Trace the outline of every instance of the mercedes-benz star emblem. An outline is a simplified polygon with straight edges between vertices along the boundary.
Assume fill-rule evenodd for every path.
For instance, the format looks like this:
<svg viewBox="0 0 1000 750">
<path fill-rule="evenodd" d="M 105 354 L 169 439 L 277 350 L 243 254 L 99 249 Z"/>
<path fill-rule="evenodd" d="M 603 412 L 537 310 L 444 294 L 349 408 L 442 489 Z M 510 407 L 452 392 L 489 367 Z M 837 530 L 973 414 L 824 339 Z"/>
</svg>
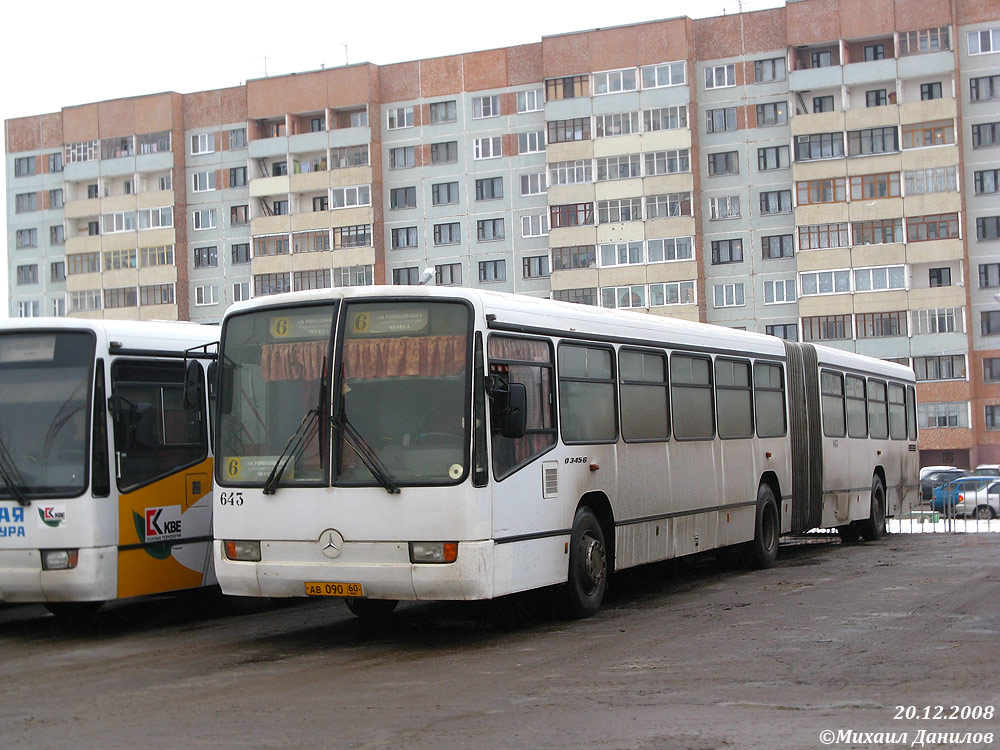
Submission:
<svg viewBox="0 0 1000 750">
<path fill-rule="evenodd" d="M 322 533 L 320 537 L 321 552 L 328 558 L 336 558 L 341 554 L 344 542 L 342 535 L 337 530 L 327 530 Z"/>
</svg>

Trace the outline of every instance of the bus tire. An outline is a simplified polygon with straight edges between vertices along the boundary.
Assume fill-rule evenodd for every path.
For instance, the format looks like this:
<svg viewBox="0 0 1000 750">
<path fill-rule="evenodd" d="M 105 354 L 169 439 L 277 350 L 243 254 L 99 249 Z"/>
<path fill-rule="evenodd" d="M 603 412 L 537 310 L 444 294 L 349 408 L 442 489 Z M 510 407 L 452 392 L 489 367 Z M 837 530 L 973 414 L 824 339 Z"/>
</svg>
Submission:
<svg viewBox="0 0 1000 750">
<path fill-rule="evenodd" d="M 886 528 L 886 513 L 885 490 L 880 477 L 876 474 L 873 479 L 871 491 L 870 512 L 870 517 L 857 523 L 858 532 L 865 541 L 878 541 L 884 536 Z"/>
<path fill-rule="evenodd" d="M 45 602 L 44 607 L 51 613 L 64 622 L 74 626 L 92 622 L 97 612 L 103 605 L 104 601 L 85 601 L 83 602 Z"/>
<path fill-rule="evenodd" d="M 566 614 L 571 618 L 580 619 L 592 616 L 599 611 L 607 586 L 608 572 L 609 568 L 603 530 L 596 516 L 588 506 L 577 508 L 572 529 L 569 553 L 568 578 L 562 589 Z"/>
<path fill-rule="evenodd" d="M 780 528 L 777 506 L 773 491 L 767 483 L 761 483 L 758 489 L 754 539 L 744 546 L 744 558 L 748 567 L 755 569 L 761 569 L 770 568 L 775 564 L 779 542 Z"/>
<path fill-rule="evenodd" d="M 348 597 L 345 601 L 348 608 L 355 616 L 364 621 L 376 622 L 388 618 L 397 606 L 399 600 L 387 600 L 373 599 L 358 597 Z"/>
</svg>

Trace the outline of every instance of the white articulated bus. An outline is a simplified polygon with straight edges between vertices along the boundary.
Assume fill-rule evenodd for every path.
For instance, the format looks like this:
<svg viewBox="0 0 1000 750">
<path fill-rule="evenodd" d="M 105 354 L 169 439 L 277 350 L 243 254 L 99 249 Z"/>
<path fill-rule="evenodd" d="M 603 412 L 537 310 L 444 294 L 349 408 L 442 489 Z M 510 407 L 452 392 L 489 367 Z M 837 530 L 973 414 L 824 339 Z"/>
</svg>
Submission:
<svg viewBox="0 0 1000 750">
<path fill-rule="evenodd" d="M 87 614 L 108 600 L 195 587 L 215 582 L 211 551 L 211 528 L 213 460 L 209 445 L 209 367 L 214 361 L 220 327 L 183 323 L 34 318 L 4 321 L 0 329 L 0 602 L 42 602 L 57 614 Z"/>
<path fill-rule="evenodd" d="M 702 324 L 479 290 L 395 286 L 346 288 L 271 296 L 233 306 L 223 322 L 220 362 L 215 524 L 217 573 L 224 593 L 255 596 L 345 596 L 355 614 L 385 614 L 400 600 L 486 599 L 544 586 L 561 585 L 569 613 L 582 617 L 597 611 L 613 570 L 738 544 L 753 565 L 773 565 L 780 535 L 837 526 L 845 538 L 879 538 L 887 515 L 900 514 L 917 492 L 916 411 L 913 372 L 902 366 L 845 352 Z"/>
</svg>

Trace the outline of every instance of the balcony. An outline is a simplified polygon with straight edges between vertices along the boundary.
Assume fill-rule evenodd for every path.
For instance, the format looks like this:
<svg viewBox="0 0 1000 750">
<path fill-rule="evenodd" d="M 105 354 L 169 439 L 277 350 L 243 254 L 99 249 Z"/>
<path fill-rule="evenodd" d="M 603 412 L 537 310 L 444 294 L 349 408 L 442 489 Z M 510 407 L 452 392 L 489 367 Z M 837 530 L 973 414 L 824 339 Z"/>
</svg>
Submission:
<svg viewBox="0 0 1000 750">
<path fill-rule="evenodd" d="M 851 63 L 843 66 L 843 77 L 845 85 L 866 84 L 894 80 L 896 76 L 896 59 L 888 59 Z"/>
<path fill-rule="evenodd" d="M 789 90 L 794 91 L 808 91 L 842 86 L 844 82 L 843 67 L 836 65 L 792 71 L 789 75 Z"/>
<path fill-rule="evenodd" d="M 929 53 L 919 54 L 902 57 L 897 60 L 897 74 L 900 79 L 921 78 L 927 78 L 952 72 L 954 68 L 954 57 L 952 51 L 941 51 Z"/>
</svg>

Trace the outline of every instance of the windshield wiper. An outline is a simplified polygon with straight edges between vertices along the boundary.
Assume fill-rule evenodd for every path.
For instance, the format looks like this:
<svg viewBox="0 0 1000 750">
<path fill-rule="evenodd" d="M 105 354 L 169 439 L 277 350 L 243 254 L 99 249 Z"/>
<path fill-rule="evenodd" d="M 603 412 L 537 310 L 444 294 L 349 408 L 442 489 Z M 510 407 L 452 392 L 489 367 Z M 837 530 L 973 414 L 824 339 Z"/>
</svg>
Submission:
<svg viewBox="0 0 1000 750">
<path fill-rule="evenodd" d="M 30 501 L 25 494 L 22 488 L 25 484 L 23 479 L 15 464 L 4 440 L 0 436 L 0 477 L 8 489 L 12 497 L 22 506 L 30 505 Z"/>
<path fill-rule="evenodd" d="M 317 435 L 323 401 L 326 365 L 326 357 L 324 357 L 321 365 L 320 390 L 317 405 L 305 413 L 296 431 L 289 437 L 283 450 L 276 461 L 263 487 L 263 494 L 268 495 L 275 494 L 279 482 L 289 463 L 298 459 L 306 447 Z"/>
<path fill-rule="evenodd" d="M 345 442 L 357 455 L 365 467 L 385 489 L 390 494 L 400 494 L 400 489 L 392 480 L 386 468 L 370 445 L 347 418 L 346 411 L 342 407 L 335 419 L 335 424 L 341 429 Z"/>
</svg>

